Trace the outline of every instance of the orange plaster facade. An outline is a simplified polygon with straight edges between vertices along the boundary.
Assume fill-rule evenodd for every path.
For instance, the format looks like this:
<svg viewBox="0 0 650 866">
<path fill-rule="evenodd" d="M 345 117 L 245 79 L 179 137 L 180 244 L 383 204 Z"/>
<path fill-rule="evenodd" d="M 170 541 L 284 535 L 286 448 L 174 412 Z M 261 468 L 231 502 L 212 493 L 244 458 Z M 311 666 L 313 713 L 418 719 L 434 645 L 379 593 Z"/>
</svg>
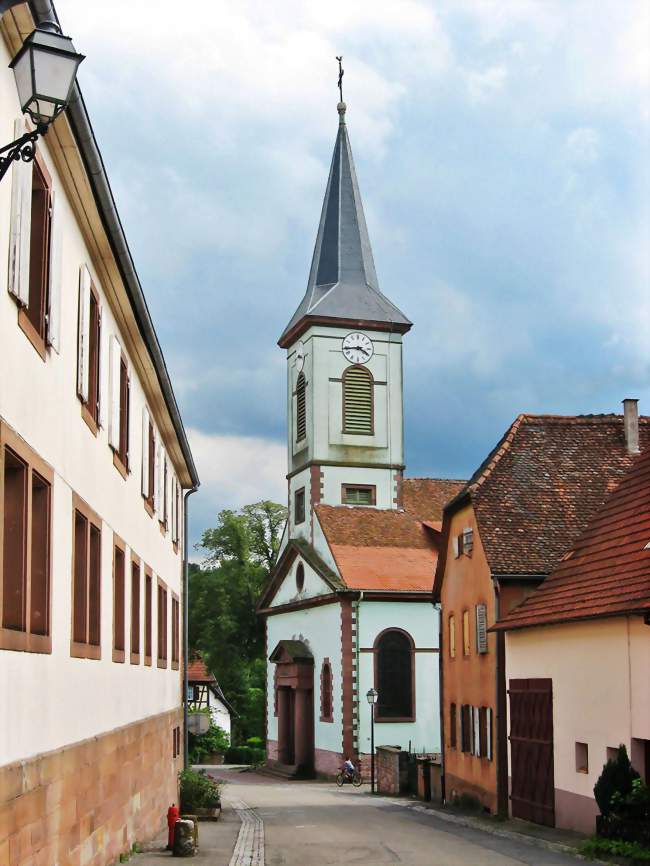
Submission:
<svg viewBox="0 0 650 866">
<path fill-rule="evenodd" d="M 477 652 L 475 607 L 479 603 L 487 604 L 487 627 L 495 623 L 495 595 L 489 568 L 480 539 L 472 506 L 468 505 L 457 510 L 450 518 L 445 570 L 441 590 L 442 623 L 442 645 L 445 789 L 447 800 L 465 794 L 476 797 L 483 806 L 493 812 L 497 809 L 496 736 L 496 668 L 497 636 L 488 632 L 488 652 L 481 655 Z M 460 717 L 462 705 L 491 708 L 494 721 L 492 728 L 492 760 L 462 752 Z M 472 527 L 474 543 L 471 555 L 464 554 L 454 558 L 453 539 L 467 529 Z M 468 612 L 469 626 L 469 654 L 464 654 L 463 627 L 463 613 Z M 452 747 L 451 704 L 456 704 L 456 746 Z M 451 657 L 450 617 L 455 623 L 455 658 Z"/>
</svg>

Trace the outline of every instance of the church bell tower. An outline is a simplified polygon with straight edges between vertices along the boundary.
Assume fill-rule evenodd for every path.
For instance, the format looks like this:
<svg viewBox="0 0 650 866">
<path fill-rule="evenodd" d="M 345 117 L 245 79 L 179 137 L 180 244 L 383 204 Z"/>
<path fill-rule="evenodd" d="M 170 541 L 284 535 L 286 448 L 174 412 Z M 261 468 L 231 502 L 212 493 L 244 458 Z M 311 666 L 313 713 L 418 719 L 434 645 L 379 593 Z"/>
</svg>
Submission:
<svg viewBox="0 0 650 866">
<path fill-rule="evenodd" d="M 313 506 L 320 504 L 389 509 L 401 506 L 401 483 L 404 466 L 403 432 L 402 338 L 412 324 L 379 288 L 345 120 L 346 104 L 338 103 L 339 124 L 306 293 L 278 342 L 287 352 L 289 537 L 314 542 Z"/>
</svg>

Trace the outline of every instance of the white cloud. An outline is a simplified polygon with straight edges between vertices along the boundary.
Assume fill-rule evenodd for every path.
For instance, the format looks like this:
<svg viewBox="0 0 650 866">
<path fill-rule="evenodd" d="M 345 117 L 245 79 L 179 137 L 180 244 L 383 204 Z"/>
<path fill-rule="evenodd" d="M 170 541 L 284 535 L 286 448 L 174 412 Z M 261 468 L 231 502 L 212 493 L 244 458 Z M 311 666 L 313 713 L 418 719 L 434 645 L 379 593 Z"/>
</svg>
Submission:
<svg viewBox="0 0 650 866">
<path fill-rule="evenodd" d="M 287 459 L 286 446 L 276 441 L 254 437 L 210 435 L 195 429 L 188 429 L 188 437 L 201 482 L 201 488 L 197 495 L 201 497 L 202 511 L 211 510 L 215 516 L 223 508 L 236 508 L 263 499 L 269 499 L 283 503 L 286 499 L 286 483 Z"/>
<path fill-rule="evenodd" d="M 467 72 L 467 86 L 470 99 L 473 103 L 483 102 L 487 100 L 495 94 L 502 90 L 508 76 L 508 71 L 504 64 L 491 66 L 481 71 L 471 72 Z"/>
<path fill-rule="evenodd" d="M 600 147 L 600 136 L 597 130 L 589 127 L 581 127 L 573 130 L 567 135 L 566 142 L 566 150 L 569 158 L 573 163 L 591 164 L 597 161 L 599 157 Z"/>
</svg>

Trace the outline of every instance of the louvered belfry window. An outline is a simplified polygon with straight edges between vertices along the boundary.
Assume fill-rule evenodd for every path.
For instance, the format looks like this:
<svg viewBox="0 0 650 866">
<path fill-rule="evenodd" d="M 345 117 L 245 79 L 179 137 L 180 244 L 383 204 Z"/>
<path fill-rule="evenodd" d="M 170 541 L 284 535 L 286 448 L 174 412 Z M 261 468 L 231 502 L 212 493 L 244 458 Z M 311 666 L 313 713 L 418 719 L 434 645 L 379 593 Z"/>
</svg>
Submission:
<svg viewBox="0 0 650 866">
<path fill-rule="evenodd" d="M 306 437 L 306 382 L 304 374 L 301 372 L 298 377 L 296 388 L 296 403 L 297 409 L 296 420 L 296 442 L 302 442 Z"/>
<path fill-rule="evenodd" d="M 373 416 L 373 381 L 371 373 L 365 367 L 351 366 L 343 373 L 343 432 L 360 435 L 373 435 L 374 431 Z"/>
</svg>

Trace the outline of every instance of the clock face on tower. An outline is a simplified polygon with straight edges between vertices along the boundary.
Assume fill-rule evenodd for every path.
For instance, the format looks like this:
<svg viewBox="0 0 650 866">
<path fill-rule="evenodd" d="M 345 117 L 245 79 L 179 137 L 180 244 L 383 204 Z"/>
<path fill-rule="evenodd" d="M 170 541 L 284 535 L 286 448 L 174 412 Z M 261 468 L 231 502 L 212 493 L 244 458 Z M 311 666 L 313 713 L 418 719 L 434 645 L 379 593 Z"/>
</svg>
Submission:
<svg viewBox="0 0 650 866">
<path fill-rule="evenodd" d="M 345 337 L 342 344 L 342 351 L 346 359 L 353 364 L 363 364 L 368 362 L 373 355 L 374 349 L 371 339 L 364 334 L 357 332 L 353 332 Z"/>
</svg>

